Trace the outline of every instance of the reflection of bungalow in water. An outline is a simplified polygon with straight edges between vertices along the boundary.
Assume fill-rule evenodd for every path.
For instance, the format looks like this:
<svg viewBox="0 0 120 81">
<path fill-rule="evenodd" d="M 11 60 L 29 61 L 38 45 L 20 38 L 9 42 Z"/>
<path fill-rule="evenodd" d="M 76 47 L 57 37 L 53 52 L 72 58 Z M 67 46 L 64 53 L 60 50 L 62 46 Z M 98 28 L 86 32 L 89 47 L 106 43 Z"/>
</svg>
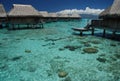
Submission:
<svg viewBox="0 0 120 81">
<path fill-rule="evenodd" d="M 41 15 L 39 13 L 35 8 L 30 5 L 23 5 L 17 4 L 13 4 L 13 8 L 11 10 L 8 14 L 8 20 L 11 25 L 9 25 L 9 29 L 21 28 L 20 24 L 24 24 L 24 27 L 22 28 L 31 28 L 42 27 L 42 24 L 39 24 L 40 22 Z"/>
<path fill-rule="evenodd" d="M 114 0 L 113 5 L 112 3 L 111 7 L 108 8 L 103 11 L 99 16 L 99 18 L 102 20 L 92 20 L 92 24 L 95 28 L 99 28 L 104 29 L 103 34 L 105 37 L 105 32 L 106 30 L 110 30 L 114 32 L 112 33 L 115 34 L 115 32 L 120 31 L 120 0 Z"/>
<path fill-rule="evenodd" d="M 0 28 L 2 28 L 2 23 L 6 23 L 5 22 L 7 19 L 7 15 L 5 10 L 2 4 L 0 4 Z"/>
</svg>

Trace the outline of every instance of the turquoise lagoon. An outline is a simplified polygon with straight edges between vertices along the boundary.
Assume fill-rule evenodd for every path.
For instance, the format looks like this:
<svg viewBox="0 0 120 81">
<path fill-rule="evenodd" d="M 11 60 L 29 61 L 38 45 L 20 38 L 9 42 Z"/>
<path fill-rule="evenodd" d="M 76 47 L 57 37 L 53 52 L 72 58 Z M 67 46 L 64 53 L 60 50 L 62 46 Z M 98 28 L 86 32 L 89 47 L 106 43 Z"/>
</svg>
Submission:
<svg viewBox="0 0 120 81">
<path fill-rule="evenodd" d="M 87 23 L 88 19 L 83 19 L 79 21 L 59 22 L 44 23 L 44 29 L 35 29 L 21 30 L 9 31 L 5 29 L 1 29 L 0 32 L 0 81 L 120 81 L 120 41 L 116 40 L 109 39 L 111 35 L 107 35 L 108 37 L 103 38 L 102 35 L 102 31 L 100 30 L 96 30 L 94 36 L 90 35 L 92 33 L 90 32 L 84 32 L 84 36 L 79 36 L 79 32 L 75 32 L 70 28 L 77 27 L 84 27 Z M 63 76 L 58 75 L 61 73 Z"/>
</svg>

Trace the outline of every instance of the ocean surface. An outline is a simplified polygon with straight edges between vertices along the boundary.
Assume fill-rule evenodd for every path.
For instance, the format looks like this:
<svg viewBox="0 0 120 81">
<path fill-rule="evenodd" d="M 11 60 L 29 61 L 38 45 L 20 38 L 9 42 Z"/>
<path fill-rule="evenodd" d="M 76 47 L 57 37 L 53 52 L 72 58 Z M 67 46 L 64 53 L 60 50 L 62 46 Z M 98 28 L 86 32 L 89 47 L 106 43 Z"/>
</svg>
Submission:
<svg viewBox="0 0 120 81">
<path fill-rule="evenodd" d="M 112 36 L 110 31 L 107 31 L 107 33 L 106 37 L 102 37 L 102 30 L 95 29 L 95 35 L 91 35 L 91 31 L 85 32 L 84 31 L 83 36 L 80 36 L 78 32 L 72 30 L 71 28 L 76 27 L 85 27 L 87 23 L 88 19 L 82 19 L 78 21 L 73 21 L 65 22 L 61 21 L 48 23 L 44 23 L 44 28 L 42 29 L 34 29 L 18 30 L 14 30 L 0 29 L 0 81 L 120 81 L 120 45 L 119 36 L 114 39 L 110 36 Z"/>
</svg>

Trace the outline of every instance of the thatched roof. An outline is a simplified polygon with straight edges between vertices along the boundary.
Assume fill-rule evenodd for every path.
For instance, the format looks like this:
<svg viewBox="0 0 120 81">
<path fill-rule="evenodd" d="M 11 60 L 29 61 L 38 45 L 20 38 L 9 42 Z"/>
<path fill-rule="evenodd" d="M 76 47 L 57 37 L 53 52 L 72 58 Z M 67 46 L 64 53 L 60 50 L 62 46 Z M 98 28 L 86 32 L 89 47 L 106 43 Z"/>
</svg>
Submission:
<svg viewBox="0 0 120 81">
<path fill-rule="evenodd" d="M 41 11 L 39 12 L 41 16 L 42 15 L 44 17 L 49 17 L 49 15 L 47 11 Z"/>
<path fill-rule="evenodd" d="M 56 13 L 49 13 L 49 17 L 54 17 L 52 18 L 57 17 L 58 17 Z"/>
<path fill-rule="evenodd" d="M 111 8 L 111 6 L 109 7 L 99 14 L 100 17 L 104 16 L 108 16 L 107 15 Z"/>
<path fill-rule="evenodd" d="M 13 8 L 11 10 L 8 14 L 9 17 L 26 17 L 27 16 L 28 17 L 41 16 L 37 10 L 31 5 L 25 5 L 17 4 L 13 4 Z"/>
<path fill-rule="evenodd" d="M 72 13 L 74 14 L 72 14 L 68 17 L 73 18 L 80 18 L 82 17 L 78 14 Z"/>
<path fill-rule="evenodd" d="M 120 0 L 114 0 L 113 5 L 112 3 L 111 7 L 108 8 L 103 11 L 99 16 L 101 18 L 118 18 L 119 17 L 120 19 Z"/>
<path fill-rule="evenodd" d="M 2 18 L 7 17 L 4 7 L 1 3 L 0 5 L 0 18 Z"/>
</svg>

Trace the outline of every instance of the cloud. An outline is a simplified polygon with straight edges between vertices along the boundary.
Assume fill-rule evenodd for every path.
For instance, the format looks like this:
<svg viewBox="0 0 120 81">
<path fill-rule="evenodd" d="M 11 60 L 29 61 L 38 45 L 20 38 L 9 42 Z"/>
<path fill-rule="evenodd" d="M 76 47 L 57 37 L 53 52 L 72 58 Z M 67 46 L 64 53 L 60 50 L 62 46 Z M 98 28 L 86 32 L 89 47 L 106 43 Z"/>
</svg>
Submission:
<svg viewBox="0 0 120 81">
<path fill-rule="evenodd" d="M 76 9 L 67 9 L 57 12 L 58 13 L 69 14 L 76 13 L 81 14 L 85 14 L 98 15 L 103 11 L 105 10 L 103 9 L 95 9 L 87 7 L 86 8 L 85 10 L 81 9 L 80 10 Z"/>
</svg>

